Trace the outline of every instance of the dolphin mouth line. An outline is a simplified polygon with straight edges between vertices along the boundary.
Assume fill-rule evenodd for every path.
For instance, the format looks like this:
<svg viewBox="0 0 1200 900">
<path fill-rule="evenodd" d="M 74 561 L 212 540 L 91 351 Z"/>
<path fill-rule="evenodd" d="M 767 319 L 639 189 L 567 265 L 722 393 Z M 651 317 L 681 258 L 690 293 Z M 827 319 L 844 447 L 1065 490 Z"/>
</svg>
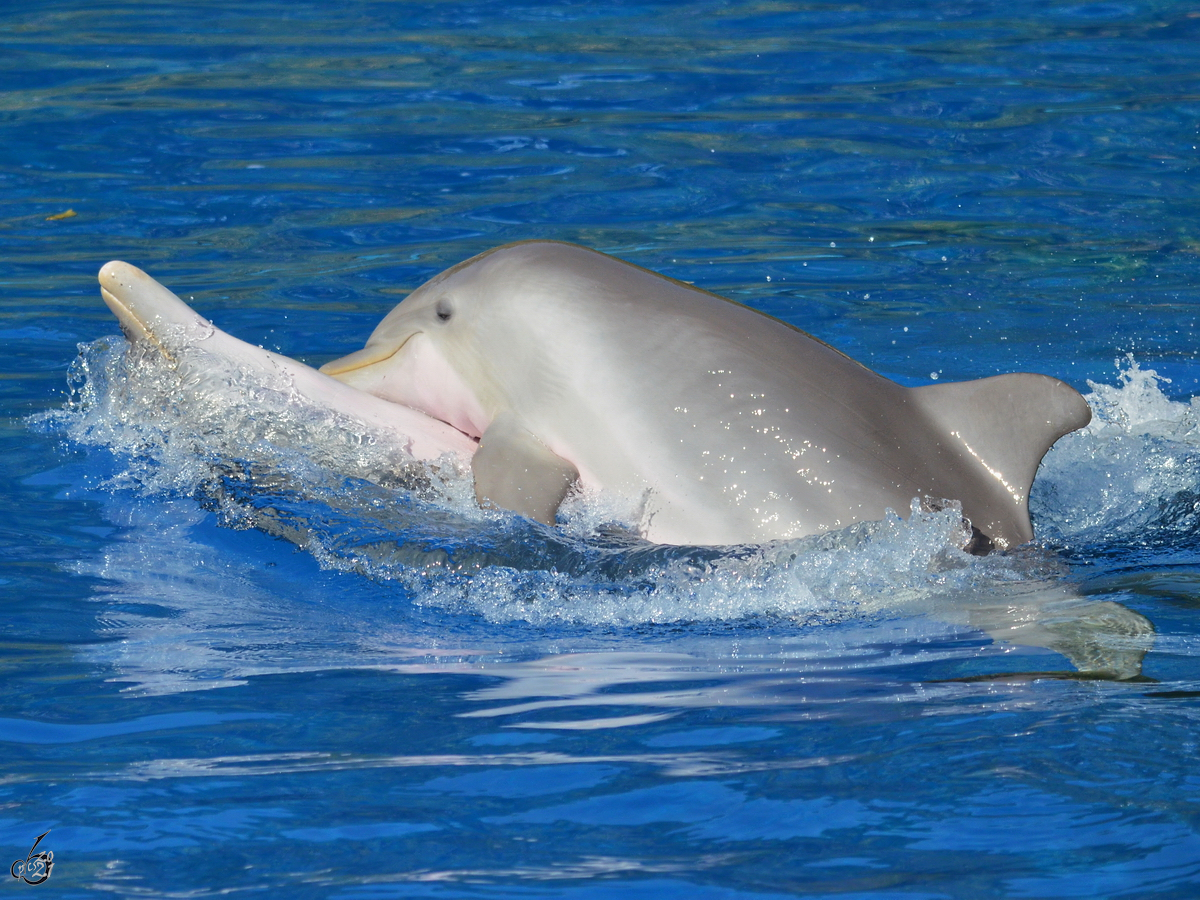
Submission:
<svg viewBox="0 0 1200 900">
<path fill-rule="evenodd" d="M 143 331 L 147 330 L 144 323 L 119 299 L 106 288 L 101 285 L 100 290 L 103 299 L 113 312 L 117 315 L 118 319 L 123 321 L 127 319 L 131 320 Z"/>
<path fill-rule="evenodd" d="M 138 316 L 122 301 L 101 284 L 100 290 L 102 298 L 117 318 L 126 336 L 132 343 L 136 340 L 147 341 L 155 346 L 160 353 L 169 360 L 174 362 L 174 358 L 167 348 L 142 319 Z"/>
<path fill-rule="evenodd" d="M 368 352 L 373 349 L 367 347 L 325 364 L 319 368 L 319 372 L 334 377 L 368 367 L 389 360 L 397 354 L 415 337 L 424 332 L 416 331 L 411 334 L 393 350 L 385 353 L 379 352 Z"/>
</svg>

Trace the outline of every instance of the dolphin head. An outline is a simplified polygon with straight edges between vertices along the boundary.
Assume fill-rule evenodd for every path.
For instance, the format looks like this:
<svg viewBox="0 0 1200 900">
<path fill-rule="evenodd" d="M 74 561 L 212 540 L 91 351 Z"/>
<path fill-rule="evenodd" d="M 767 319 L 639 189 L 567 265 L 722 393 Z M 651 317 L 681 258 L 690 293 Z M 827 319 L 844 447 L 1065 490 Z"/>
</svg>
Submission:
<svg viewBox="0 0 1200 900">
<path fill-rule="evenodd" d="M 607 356 L 623 360 L 618 323 L 637 311 L 614 301 L 609 285 L 615 265 L 618 279 L 639 275 L 641 270 L 582 247 L 558 242 L 526 241 L 498 247 L 464 261 L 420 286 L 380 322 L 361 350 L 324 365 L 320 371 L 368 393 L 421 410 L 478 438 L 500 413 L 511 412 L 552 449 L 559 446 L 558 425 L 574 419 L 587 404 L 575 402 L 578 385 L 604 381 L 596 365 L 606 356 L 592 351 L 598 343 L 613 352 Z"/>
<path fill-rule="evenodd" d="M 98 275 L 102 299 L 117 318 L 126 337 L 132 343 L 153 346 L 169 359 L 174 359 L 173 349 L 181 343 L 211 330 L 209 323 L 169 290 L 140 269 L 122 261 L 110 261 L 102 267 Z"/>
<path fill-rule="evenodd" d="M 487 397 L 480 397 L 479 378 L 470 378 L 472 353 L 464 352 L 471 342 L 477 304 L 471 294 L 440 276 L 412 293 L 383 319 L 369 337 L 363 349 L 321 366 L 320 371 L 367 393 L 420 410 L 472 436 L 480 437 L 493 419 Z"/>
</svg>

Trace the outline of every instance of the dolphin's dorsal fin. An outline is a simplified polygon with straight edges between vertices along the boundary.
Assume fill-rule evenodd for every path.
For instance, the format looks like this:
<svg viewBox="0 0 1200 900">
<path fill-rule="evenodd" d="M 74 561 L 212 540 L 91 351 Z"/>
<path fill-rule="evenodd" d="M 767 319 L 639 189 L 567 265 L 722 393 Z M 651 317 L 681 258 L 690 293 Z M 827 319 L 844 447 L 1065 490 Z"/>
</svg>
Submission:
<svg viewBox="0 0 1200 900">
<path fill-rule="evenodd" d="M 1078 392 L 1060 380 L 1037 374 L 1017 373 L 964 382 L 910 388 L 911 395 L 941 434 L 967 458 L 976 460 L 985 474 L 1021 513 L 1019 525 L 1006 527 L 997 521 L 990 533 L 984 522 L 973 523 L 1005 546 L 1032 539 L 1032 529 L 1028 524 L 1028 496 L 1036 471 L 1045 453 L 1062 436 L 1087 424 L 1092 416 L 1088 404 Z"/>
<path fill-rule="evenodd" d="M 476 499 L 481 506 L 511 510 L 548 525 L 553 525 L 558 507 L 578 477 L 578 471 L 573 464 L 553 453 L 522 425 L 515 415 L 505 412 L 498 415 L 488 427 L 472 460 Z"/>
</svg>

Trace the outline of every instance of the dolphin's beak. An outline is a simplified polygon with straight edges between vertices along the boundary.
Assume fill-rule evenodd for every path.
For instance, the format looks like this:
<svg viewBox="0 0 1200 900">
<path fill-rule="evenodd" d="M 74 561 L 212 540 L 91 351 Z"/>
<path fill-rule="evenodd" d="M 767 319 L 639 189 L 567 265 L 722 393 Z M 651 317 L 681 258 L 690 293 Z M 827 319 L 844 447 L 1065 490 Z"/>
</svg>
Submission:
<svg viewBox="0 0 1200 900">
<path fill-rule="evenodd" d="M 397 345 L 385 344 L 378 344 L 374 346 L 369 346 L 321 366 L 319 371 L 325 374 L 344 381 L 343 375 L 371 366 L 389 359 L 399 352 L 408 341 L 408 338 Z"/>
<path fill-rule="evenodd" d="M 102 299 L 118 319 L 127 338 L 132 342 L 141 342 L 153 345 L 168 357 L 172 356 L 165 343 L 166 329 L 203 327 L 209 324 L 174 294 L 140 269 L 121 261 L 111 261 L 102 267 L 98 275 Z"/>
</svg>

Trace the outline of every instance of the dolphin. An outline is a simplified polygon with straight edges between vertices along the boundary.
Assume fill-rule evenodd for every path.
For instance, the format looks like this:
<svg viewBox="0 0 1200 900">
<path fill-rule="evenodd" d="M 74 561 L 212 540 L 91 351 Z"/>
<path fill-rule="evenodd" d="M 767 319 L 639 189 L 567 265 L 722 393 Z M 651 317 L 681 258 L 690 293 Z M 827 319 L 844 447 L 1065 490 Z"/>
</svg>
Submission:
<svg viewBox="0 0 1200 900">
<path fill-rule="evenodd" d="M 1053 377 L 1024 373 L 913 388 L 901 387 L 798 328 L 727 299 L 582 246 L 541 240 L 504 245 L 461 262 L 416 289 L 378 324 L 362 349 L 322 366 L 320 371 L 366 393 L 422 412 L 481 442 L 472 460 L 477 500 L 549 523 L 571 488 L 628 497 L 640 509 L 639 530 L 651 542 L 698 545 L 731 544 L 803 537 L 909 509 L 914 498 L 959 502 L 976 535 L 975 548 L 1010 548 L 1033 539 L 1027 499 L 1040 460 L 1058 438 L 1087 424 L 1091 410 L 1077 391 Z"/>
<path fill-rule="evenodd" d="M 301 403 L 356 422 L 361 433 L 390 443 L 418 460 L 428 461 L 448 457 L 466 466 L 476 450 L 477 443 L 461 431 L 412 408 L 393 403 L 355 389 L 300 362 L 242 341 L 216 328 L 163 285 L 138 268 L 119 260 L 105 264 L 98 274 L 103 301 L 116 316 L 129 343 L 154 349 L 181 373 L 200 380 L 214 370 L 234 370 L 250 382 L 283 388 L 291 402 Z"/>
</svg>

